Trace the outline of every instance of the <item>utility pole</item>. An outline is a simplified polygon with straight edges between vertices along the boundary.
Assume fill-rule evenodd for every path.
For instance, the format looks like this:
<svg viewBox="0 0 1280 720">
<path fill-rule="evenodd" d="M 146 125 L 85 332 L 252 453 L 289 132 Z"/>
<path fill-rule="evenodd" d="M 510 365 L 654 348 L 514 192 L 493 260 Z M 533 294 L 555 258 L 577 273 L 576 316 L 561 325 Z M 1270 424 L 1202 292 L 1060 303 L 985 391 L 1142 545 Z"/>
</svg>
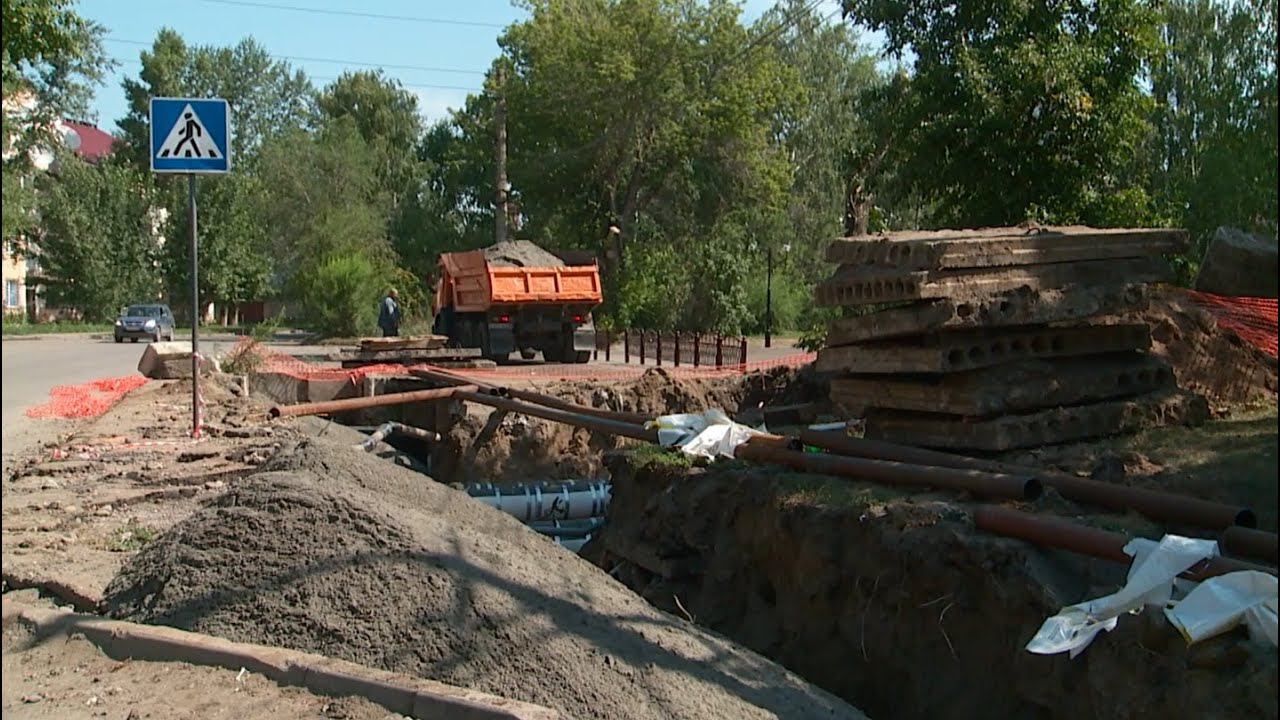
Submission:
<svg viewBox="0 0 1280 720">
<path fill-rule="evenodd" d="M 771 339 L 773 319 L 772 312 L 772 294 L 771 290 L 773 270 L 773 248 L 769 247 L 766 255 L 767 267 L 766 290 L 766 310 L 764 344 L 765 348 L 771 348 Z"/>
<path fill-rule="evenodd" d="M 506 112 L 503 68 L 499 67 L 496 74 L 497 95 L 495 107 L 496 142 L 495 151 L 495 185 L 496 189 L 495 206 L 495 239 L 498 244 L 507 240 L 507 223 L 508 219 L 507 202 L 508 198 L 507 163 Z"/>
</svg>

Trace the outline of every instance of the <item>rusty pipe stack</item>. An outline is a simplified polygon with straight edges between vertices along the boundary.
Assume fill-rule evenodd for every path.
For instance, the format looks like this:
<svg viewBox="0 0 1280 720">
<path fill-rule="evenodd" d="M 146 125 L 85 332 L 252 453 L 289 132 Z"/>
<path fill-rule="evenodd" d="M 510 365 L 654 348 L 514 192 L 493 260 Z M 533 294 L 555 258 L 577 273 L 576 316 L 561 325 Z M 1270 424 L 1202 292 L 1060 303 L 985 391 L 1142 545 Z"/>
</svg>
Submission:
<svg viewBox="0 0 1280 720">
<path fill-rule="evenodd" d="M 1132 558 L 1123 551 L 1131 539 L 1123 534 L 1085 526 L 1055 517 L 1032 514 L 995 506 L 982 506 L 973 513 L 976 528 L 992 533 L 1024 540 L 1042 546 L 1055 548 L 1125 564 L 1131 563 Z M 1182 574 L 1185 578 L 1198 581 L 1236 571 L 1250 570 L 1276 574 L 1276 570 L 1230 558 L 1219 556 L 1202 561 Z"/>
</svg>

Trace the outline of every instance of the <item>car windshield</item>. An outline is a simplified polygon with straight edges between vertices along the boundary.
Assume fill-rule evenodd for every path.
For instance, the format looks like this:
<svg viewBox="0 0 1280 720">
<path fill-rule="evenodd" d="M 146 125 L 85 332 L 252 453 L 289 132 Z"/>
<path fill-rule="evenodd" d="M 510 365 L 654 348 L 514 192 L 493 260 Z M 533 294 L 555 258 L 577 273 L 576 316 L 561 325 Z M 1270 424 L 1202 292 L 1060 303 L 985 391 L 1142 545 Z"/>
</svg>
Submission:
<svg viewBox="0 0 1280 720">
<path fill-rule="evenodd" d="M 140 305 L 138 306 L 129 306 L 125 312 L 125 316 L 132 317 L 161 317 L 163 314 L 163 308 L 159 306 Z"/>
</svg>

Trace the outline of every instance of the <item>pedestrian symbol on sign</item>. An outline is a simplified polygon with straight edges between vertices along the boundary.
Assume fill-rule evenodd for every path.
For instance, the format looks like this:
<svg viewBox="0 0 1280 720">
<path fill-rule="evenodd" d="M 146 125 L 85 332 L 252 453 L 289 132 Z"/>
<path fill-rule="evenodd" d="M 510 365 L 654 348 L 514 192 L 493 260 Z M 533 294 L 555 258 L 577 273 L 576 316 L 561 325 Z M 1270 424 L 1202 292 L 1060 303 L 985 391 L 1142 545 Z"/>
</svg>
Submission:
<svg viewBox="0 0 1280 720">
<path fill-rule="evenodd" d="M 180 157 L 185 158 L 219 158 L 220 154 L 216 145 L 209 135 L 200 119 L 189 103 L 184 108 L 157 153 L 158 158 Z"/>
</svg>

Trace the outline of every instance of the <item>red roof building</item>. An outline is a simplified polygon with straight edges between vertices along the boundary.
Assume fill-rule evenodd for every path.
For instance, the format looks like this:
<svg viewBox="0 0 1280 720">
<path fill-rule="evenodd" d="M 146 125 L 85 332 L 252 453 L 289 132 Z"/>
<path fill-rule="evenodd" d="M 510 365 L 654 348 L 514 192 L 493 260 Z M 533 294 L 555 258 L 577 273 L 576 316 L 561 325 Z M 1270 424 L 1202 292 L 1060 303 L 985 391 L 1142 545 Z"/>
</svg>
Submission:
<svg viewBox="0 0 1280 720">
<path fill-rule="evenodd" d="M 64 120 L 63 124 L 75 132 L 80 141 L 76 151 L 78 155 L 87 161 L 94 162 L 111 153 L 116 140 L 112 135 L 94 126 L 70 120 Z"/>
</svg>

